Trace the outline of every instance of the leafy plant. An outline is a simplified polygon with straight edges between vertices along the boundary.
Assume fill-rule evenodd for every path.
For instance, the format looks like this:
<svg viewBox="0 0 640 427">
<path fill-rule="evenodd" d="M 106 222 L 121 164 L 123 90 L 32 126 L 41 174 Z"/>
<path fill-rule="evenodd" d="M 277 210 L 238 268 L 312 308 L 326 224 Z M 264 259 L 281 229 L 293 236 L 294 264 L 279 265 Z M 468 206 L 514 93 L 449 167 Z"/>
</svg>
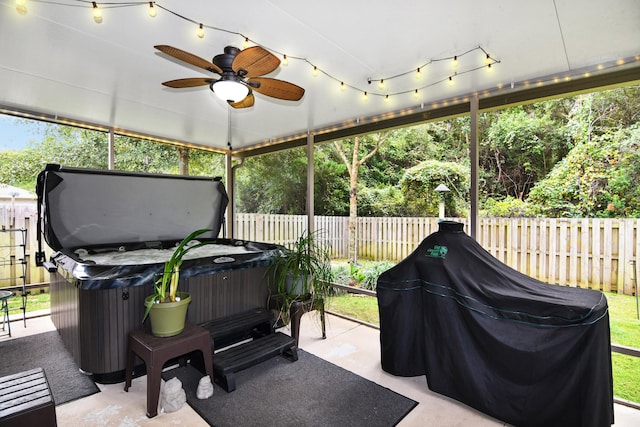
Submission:
<svg viewBox="0 0 640 427">
<path fill-rule="evenodd" d="M 211 229 L 201 229 L 193 232 L 183 239 L 174 251 L 169 261 L 165 262 L 162 275 L 158 278 L 154 284 L 154 303 L 175 302 L 177 297 L 177 292 L 179 280 L 180 268 L 183 261 L 183 257 L 191 250 L 209 244 L 209 242 L 200 242 L 193 245 L 189 245 L 195 238 L 207 232 L 212 231 Z M 153 304 L 148 304 L 142 321 L 144 321 L 152 308 Z"/>
<path fill-rule="evenodd" d="M 328 297 L 331 289 L 332 274 L 330 258 L 328 252 L 322 243 L 318 241 L 316 232 L 312 233 L 305 232 L 299 237 L 291 248 L 283 248 L 280 255 L 272 260 L 268 270 L 273 279 L 273 285 L 272 289 L 276 295 L 271 299 L 277 302 L 283 321 L 288 322 L 287 314 L 292 304 L 297 301 Z"/>
</svg>

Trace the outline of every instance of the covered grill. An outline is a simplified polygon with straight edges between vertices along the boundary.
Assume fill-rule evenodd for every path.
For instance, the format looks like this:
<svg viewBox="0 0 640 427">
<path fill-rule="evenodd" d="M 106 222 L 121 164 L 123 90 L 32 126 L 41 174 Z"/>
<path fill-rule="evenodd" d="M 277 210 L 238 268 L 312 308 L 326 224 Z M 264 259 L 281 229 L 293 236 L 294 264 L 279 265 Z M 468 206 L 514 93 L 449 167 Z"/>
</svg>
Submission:
<svg viewBox="0 0 640 427">
<path fill-rule="evenodd" d="M 170 255 L 174 246 L 194 230 L 208 228 L 213 231 L 199 237 L 213 243 L 193 250 L 181 267 L 180 289 L 192 294 L 187 320 L 200 323 L 267 306 L 268 293 L 266 271 L 271 259 L 278 254 L 278 245 L 219 238 L 228 201 L 221 179 L 90 170 L 49 165 L 38 177 L 39 234 L 55 252 L 49 261 L 45 261 L 42 250 L 38 255 L 39 262 L 51 271 L 51 317 L 63 340 L 81 369 L 92 374 L 97 381 L 107 382 L 120 381 L 125 377 L 127 337 L 130 331 L 141 326 L 144 309 L 144 298 L 152 294 L 154 276 L 162 271 L 163 263 Z"/>
<path fill-rule="evenodd" d="M 439 231 L 427 237 L 406 259 L 380 276 L 377 285 L 379 307 L 382 368 L 389 373 L 402 376 L 426 375 L 429 389 L 455 399 L 497 418 L 517 426 L 600 426 L 613 424 L 613 401 L 609 321 L 606 297 L 598 291 L 549 285 L 517 272 L 499 261 L 463 232 L 463 224 L 441 221 Z"/>
</svg>

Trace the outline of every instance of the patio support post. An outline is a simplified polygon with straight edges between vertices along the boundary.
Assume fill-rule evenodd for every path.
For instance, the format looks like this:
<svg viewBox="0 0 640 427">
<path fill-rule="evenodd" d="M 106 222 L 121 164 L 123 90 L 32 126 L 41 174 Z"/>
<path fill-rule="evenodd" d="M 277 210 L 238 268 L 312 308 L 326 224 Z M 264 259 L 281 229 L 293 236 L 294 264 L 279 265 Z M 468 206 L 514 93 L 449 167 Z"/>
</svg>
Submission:
<svg viewBox="0 0 640 427">
<path fill-rule="evenodd" d="M 470 225 L 469 234 L 473 239 L 477 240 L 477 229 L 479 221 L 478 214 L 478 193 L 479 171 L 479 155 L 478 132 L 478 112 L 479 100 L 477 94 L 471 98 L 470 103 L 470 171 L 471 175 L 470 180 Z"/>
<path fill-rule="evenodd" d="M 115 139 L 115 135 L 114 130 L 113 128 L 109 128 L 108 139 L 108 169 L 112 171 L 115 167 L 115 155 L 114 151 Z"/>
<path fill-rule="evenodd" d="M 307 171 L 307 189 L 306 206 L 308 233 L 314 233 L 314 136 L 309 130 L 307 133 L 307 156 L 308 160 Z"/>
<path fill-rule="evenodd" d="M 226 237 L 230 238 L 234 238 L 235 210 L 234 178 L 235 169 L 233 168 L 231 151 L 227 151 L 225 155 L 226 183 L 226 187 L 229 203 L 228 201 L 226 216 Z"/>
</svg>

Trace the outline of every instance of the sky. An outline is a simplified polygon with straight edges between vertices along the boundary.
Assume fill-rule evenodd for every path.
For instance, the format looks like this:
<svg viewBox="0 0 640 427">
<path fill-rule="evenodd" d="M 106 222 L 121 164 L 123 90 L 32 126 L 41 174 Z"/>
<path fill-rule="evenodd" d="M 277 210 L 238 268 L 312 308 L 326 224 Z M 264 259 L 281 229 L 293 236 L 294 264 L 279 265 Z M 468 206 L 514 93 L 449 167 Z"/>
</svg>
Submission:
<svg viewBox="0 0 640 427">
<path fill-rule="evenodd" d="M 41 126 L 37 121 L 22 119 L 11 116 L 0 114 L 0 151 L 13 150 L 19 150 L 28 146 L 30 141 L 38 142 L 42 139 Z"/>
</svg>

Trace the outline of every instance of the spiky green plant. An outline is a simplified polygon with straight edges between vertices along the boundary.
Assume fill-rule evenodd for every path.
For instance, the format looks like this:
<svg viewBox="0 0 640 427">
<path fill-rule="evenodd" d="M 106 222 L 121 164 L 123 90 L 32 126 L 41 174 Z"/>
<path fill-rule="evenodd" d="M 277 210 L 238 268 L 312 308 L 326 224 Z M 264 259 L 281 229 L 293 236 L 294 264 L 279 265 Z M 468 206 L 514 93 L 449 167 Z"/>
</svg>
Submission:
<svg viewBox="0 0 640 427">
<path fill-rule="evenodd" d="M 288 323 L 287 314 L 293 302 L 306 300 L 323 299 L 327 297 L 332 289 L 330 284 L 333 276 L 331 268 L 331 262 L 328 250 L 317 238 L 317 232 L 308 233 L 304 232 L 290 248 L 283 248 L 280 255 L 274 258 L 268 270 L 272 274 L 274 287 L 272 289 L 276 294 L 271 296 L 280 303 L 280 314 L 284 323 Z"/>
<path fill-rule="evenodd" d="M 174 251 L 169 261 L 165 262 L 162 275 L 154 284 L 154 303 L 175 302 L 177 293 L 181 265 L 185 254 L 191 250 L 208 244 L 211 242 L 201 242 L 191 246 L 186 246 L 193 240 L 200 235 L 213 230 L 209 229 L 200 229 L 193 232 L 183 239 Z M 153 305 L 148 303 L 143 319 L 143 323 L 147 317 Z"/>
</svg>

